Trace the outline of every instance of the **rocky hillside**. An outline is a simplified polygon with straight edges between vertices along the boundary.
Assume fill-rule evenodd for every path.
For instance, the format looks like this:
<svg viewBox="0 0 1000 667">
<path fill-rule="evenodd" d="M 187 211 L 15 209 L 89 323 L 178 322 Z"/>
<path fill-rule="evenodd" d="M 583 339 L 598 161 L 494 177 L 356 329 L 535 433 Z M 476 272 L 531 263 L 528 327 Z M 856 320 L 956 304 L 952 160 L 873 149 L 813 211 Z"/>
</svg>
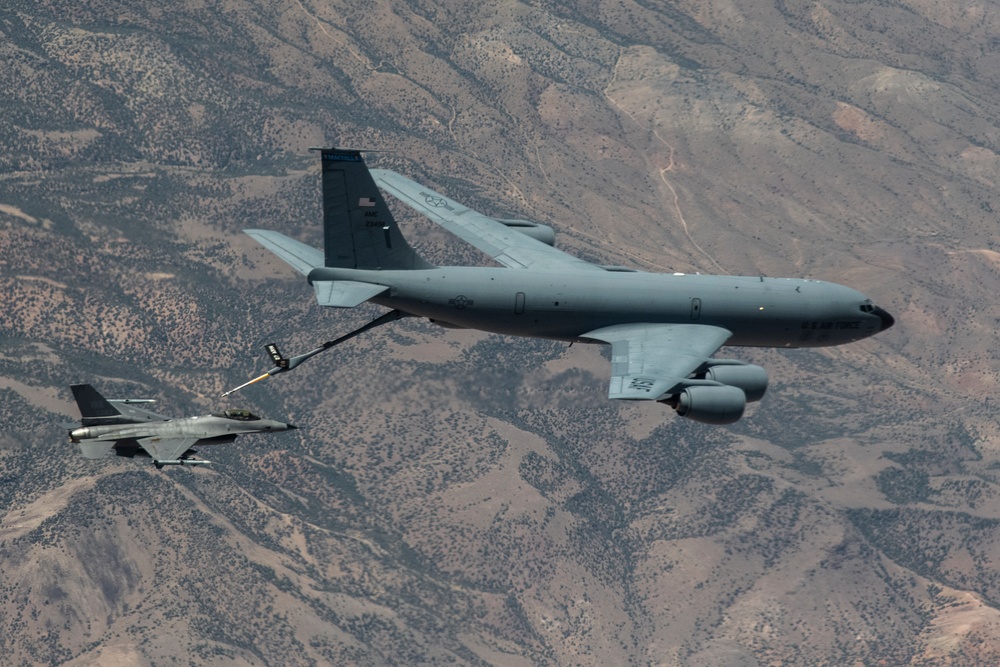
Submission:
<svg viewBox="0 0 1000 667">
<path fill-rule="evenodd" d="M 0 285 L 7 296 L 0 314 L 0 662 L 13 665 L 646 664 L 692 667 L 731 665 L 978 665 L 998 662 L 1000 624 L 1000 443 L 994 401 L 1000 362 L 994 344 L 1000 288 L 1000 105 L 999 6 L 954 2 L 517 2 L 182 0 L 158 7 L 118 0 L 10 0 L 0 10 Z M 560 247 L 591 260 L 649 270 L 813 277 L 859 288 L 898 318 L 892 331 L 853 346 L 818 351 L 728 350 L 726 354 L 765 365 L 773 378 L 768 396 L 737 426 L 720 428 L 679 420 L 662 405 L 614 405 L 605 399 L 609 364 L 600 349 L 447 330 L 409 318 L 365 335 L 291 373 L 222 400 L 219 393 L 265 370 L 265 342 L 295 354 L 350 330 L 379 311 L 321 311 L 301 278 L 239 231 L 262 226 L 320 245 L 319 164 L 306 148 L 316 144 L 384 150 L 371 163 L 400 171 L 484 212 L 552 224 Z M 179 416 L 241 406 L 300 425 L 296 433 L 249 437 L 209 452 L 214 468 L 156 470 L 141 460 L 83 461 L 61 425 L 77 417 L 67 386 L 89 381 L 110 396 L 156 397 L 158 411 Z M 481 263 L 477 253 L 400 207 L 396 209 L 411 242 L 433 262 Z"/>
</svg>

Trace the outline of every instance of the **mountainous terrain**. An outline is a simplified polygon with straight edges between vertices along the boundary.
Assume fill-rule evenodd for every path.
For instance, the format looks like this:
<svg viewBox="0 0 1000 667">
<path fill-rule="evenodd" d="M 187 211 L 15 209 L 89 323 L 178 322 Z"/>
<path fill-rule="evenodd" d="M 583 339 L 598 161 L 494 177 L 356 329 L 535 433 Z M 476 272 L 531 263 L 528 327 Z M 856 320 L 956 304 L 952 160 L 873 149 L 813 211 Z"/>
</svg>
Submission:
<svg viewBox="0 0 1000 667">
<path fill-rule="evenodd" d="M 123 0 L 9 0 L 0 11 L 0 289 L 0 663 L 14 665 L 662 665 L 676 667 L 775 665 L 983 665 L 1000 661 L 1000 429 L 997 418 L 1000 263 L 1000 3 L 751 0 L 466 3 L 453 0 L 180 0 L 160 6 Z M 352 330 L 380 311 L 320 309 L 302 278 L 240 232 L 249 227 L 272 229 L 320 246 L 319 145 L 372 149 L 371 165 L 397 170 L 487 214 L 551 223 L 560 247 L 589 260 L 650 270 L 817 278 L 856 287 L 897 317 L 894 329 L 852 346 L 818 350 L 727 349 L 724 354 L 767 366 L 771 389 L 737 426 L 719 428 L 681 420 L 663 405 L 623 405 L 606 401 L 609 362 L 600 348 L 453 331 L 409 318 L 364 335 L 301 367 L 222 400 L 220 393 L 268 369 L 262 345 L 273 341 L 291 355 Z M 213 468 L 156 470 L 144 459 L 83 460 L 62 426 L 78 417 L 67 385 L 87 381 L 109 396 L 156 398 L 156 411 L 179 417 L 241 406 L 301 429 L 203 450 Z M 480 254 L 399 205 L 394 208 L 408 238 L 431 262 L 485 264 Z"/>
</svg>

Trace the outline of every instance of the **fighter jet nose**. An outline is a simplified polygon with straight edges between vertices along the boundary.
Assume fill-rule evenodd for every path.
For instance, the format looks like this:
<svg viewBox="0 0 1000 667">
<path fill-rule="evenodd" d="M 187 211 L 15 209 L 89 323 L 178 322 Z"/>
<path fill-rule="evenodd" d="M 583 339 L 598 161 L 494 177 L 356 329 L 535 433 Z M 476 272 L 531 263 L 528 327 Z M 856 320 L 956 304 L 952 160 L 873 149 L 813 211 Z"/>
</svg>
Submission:
<svg viewBox="0 0 1000 667">
<path fill-rule="evenodd" d="M 298 427 L 290 423 L 289 422 L 286 426 L 287 430 L 298 430 Z"/>
<path fill-rule="evenodd" d="M 895 322 L 894 318 L 885 310 L 876 306 L 873 311 L 880 319 L 882 324 L 880 331 L 884 331 L 892 327 Z"/>
</svg>

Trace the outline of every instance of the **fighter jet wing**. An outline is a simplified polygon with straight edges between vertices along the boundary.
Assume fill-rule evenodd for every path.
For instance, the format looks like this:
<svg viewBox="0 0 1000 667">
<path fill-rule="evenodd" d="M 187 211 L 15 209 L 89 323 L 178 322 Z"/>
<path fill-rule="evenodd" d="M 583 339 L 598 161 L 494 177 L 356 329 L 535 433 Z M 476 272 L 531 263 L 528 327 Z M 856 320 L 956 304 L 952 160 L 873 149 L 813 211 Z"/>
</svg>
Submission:
<svg viewBox="0 0 1000 667">
<path fill-rule="evenodd" d="M 184 453 L 198 442 L 198 438 L 164 437 L 153 436 L 153 437 L 138 438 L 138 442 L 154 461 L 177 461 Z"/>
<path fill-rule="evenodd" d="M 600 267 L 568 254 L 518 231 L 452 200 L 408 178 L 390 170 L 371 168 L 370 172 L 378 185 L 415 210 L 423 214 L 463 240 L 477 248 L 504 266 L 511 268 L 562 268 L 604 270 Z"/>
<path fill-rule="evenodd" d="M 675 393 L 689 376 L 695 371 L 732 336 L 732 332 L 719 327 L 694 324 L 649 324 L 638 323 L 611 326 L 586 333 L 582 337 L 606 342 L 612 345 L 612 368 L 609 399 L 646 400 L 658 400 L 666 394 Z"/>
</svg>

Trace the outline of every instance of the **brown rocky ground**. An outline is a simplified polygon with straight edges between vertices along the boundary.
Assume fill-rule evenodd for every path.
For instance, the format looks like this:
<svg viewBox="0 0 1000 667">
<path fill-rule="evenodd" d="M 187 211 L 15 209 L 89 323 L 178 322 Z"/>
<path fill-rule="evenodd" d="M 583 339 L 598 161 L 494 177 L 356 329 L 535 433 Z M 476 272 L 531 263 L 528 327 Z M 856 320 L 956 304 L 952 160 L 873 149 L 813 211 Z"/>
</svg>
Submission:
<svg viewBox="0 0 1000 667">
<path fill-rule="evenodd" d="M 478 7 L 456 2 L 177 2 L 161 9 L 112 0 L 15 2 L 0 9 L 3 154 L 0 159 L 0 421 L 0 653 L 9 664 L 348 664 L 979 665 L 997 661 L 999 436 L 994 405 L 1000 256 L 995 225 L 1000 149 L 996 6 L 913 2 L 504 3 Z M 733 350 L 734 355 L 768 366 L 773 388 L 740 425 L 722 429 L 677 420 L 658 406 L 611 405 L 604 399 L 607 365 L 598 348 L 506 339 L 403 320 L 235 397 L 250 408 L 298 423 L 302 430 L 212 451 L 215 469 L 155 471 L 136 460 L 81 461 L 58 425 L 74 414 L 66 384 L 88 380 L 111 395 L 149 395 L 167 415 L 203 412 L 225 405 L 218 393 L 259 372 L 264 342 L 297 352 L 350 329 L 374 312 L 320 312 L 306 286 L 238 230 L 259 225 L 319 244 L 318 167 L 305 148 L 324 143 L 393 150 L 376 159 L 481 210 L 554 224 L 560 245 L 588 259 L 649 269 L 815 277 L 856 286 L 898 316 L 892 331 L 852 347 L 819 351 Z M 478 262 L 476 253 L 400 209 L 409 236 L 433 262 Z"/>
</svg>

